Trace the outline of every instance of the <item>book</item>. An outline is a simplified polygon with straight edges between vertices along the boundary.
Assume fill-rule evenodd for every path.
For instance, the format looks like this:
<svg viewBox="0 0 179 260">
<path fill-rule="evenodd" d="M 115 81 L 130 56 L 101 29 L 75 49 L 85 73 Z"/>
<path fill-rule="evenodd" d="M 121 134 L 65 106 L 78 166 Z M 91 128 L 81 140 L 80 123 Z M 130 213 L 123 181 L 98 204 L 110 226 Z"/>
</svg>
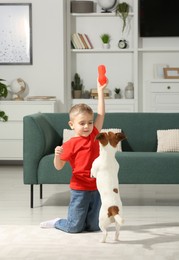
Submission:
<svg viewBox="0 0 179 260">
<path fill-rule="evenodd" d="M 73 48 L 78 49 L 78 47 L 73 36 L 73 34 L 71 38 L 72 47 L 75 47 Z"/>
<path fill-rule="evenodd" d="M 87 34 L 84 34 L 90 46 L 90 49 L 93 49 L 94 48 Z"/>
<path fill-rule="evenodd" d="M 80 33 L 77 33 L 75 34 L 78 39 L 80 45 L 80 49 L 85 49 L 85 47 L 83 43 L 79 34 Z"/>
<path fill-rule="evenodd" d="M 81 40 L 83 43 L 85 49 L 88 49 L 88 46 L 82 34 L 80 32 L 79 35 L 81 39 Z"/>
<path fill-rule="evenodd" d="M 82 47 L 79 41 L 78 37 L 76 33 L 75 32 L 72 36 L 73 39 L 77 47 L 76 49 L 82 49 Z"/>
<path fill-rule="evenodd" d="M 86 36 L 86 34 L 82 34 L 85 41 L 87 45 L 88 49 L 91 49 L 91 45 L 90 45 L 88 40 Z"/>
<path fill-rule="evenodd" d="M 79 44 L 77 38 L 76 39 L 75 34 L 73 34 L 71 38 L 72 38 L 72 42 L 75 47 L 75 49 L 79 49 Z"/>
</svg>

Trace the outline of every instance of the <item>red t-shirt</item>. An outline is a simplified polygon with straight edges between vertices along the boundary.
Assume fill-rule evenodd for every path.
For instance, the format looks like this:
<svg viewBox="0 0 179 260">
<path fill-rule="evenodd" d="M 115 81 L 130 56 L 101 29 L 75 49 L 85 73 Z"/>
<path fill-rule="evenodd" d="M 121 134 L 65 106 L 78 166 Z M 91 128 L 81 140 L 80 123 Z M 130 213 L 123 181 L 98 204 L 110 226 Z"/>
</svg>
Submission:
<svg viewBox="0 0 179 260">
<path fill-rule="evenodd" d="M 80 190 L 97 190 L 96 183 L 96 179 L 90 177 L 91 169 L 93 161 L 99 156 L 99 143 L 95 138 L 98 133 L 99 133 L 96 127 L 94 127 L 92 133 L 87 137 L 73 137 L 69 140 L 63 144 L 63 152 L 60 156 L 60 159 L 65 161 L 69 161 L 70 164 L 72 168 L 72 177 L 70 181 L 70 187 L 71 189 Z"/>
</svg>

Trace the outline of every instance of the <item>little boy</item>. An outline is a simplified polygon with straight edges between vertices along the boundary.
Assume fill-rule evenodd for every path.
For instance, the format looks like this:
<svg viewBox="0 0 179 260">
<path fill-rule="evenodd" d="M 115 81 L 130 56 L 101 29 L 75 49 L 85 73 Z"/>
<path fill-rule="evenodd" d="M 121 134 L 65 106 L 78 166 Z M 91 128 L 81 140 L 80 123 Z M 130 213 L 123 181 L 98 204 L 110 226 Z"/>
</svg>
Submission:
<svg viewBox="0 0 179 260">
<path fill-rule="evenodd" d="M 98 219 L 99 215 L 99 210 L 101 206 L 100 196 L 97 190 L 96 183 L 96 179 L 90 177 L 90 173 L 93 161 L 99 156 L 99 144 L 95 137 L 102 129 L 105 113 L 104 93 L 105 83 L 102 87 L 97 80 L 98 98 L 98 109 L 96 118 L 94 123 L 94 114 L 91 108 L 84 104 L 73 105 L 69 113 L 70 120 L 68 125 L 75 131 L 75 136 L 61 146 L 55 147 L 54 165 L 57 170 L 62 169 L 67 161 L 69 162 L 72 168 L 72 177 L 70 181 L 71 195 L 67 219 L 62 219 L 58 218 L 41 223 L 39 227 L 46 228 L 50 228 L 54 227 L 63 231 L 70 233 L 77 233 L 85 231 L 99 231 Z"/>
</svg>

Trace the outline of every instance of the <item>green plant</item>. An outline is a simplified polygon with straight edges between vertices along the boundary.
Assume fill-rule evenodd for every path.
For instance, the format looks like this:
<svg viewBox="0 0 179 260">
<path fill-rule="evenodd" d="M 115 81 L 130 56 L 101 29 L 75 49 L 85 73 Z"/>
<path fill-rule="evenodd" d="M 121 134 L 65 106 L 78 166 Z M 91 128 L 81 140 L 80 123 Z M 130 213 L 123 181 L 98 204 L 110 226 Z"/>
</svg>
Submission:
<svg viewBox="0 0 179 260">
<path fill-rule="evenodd" d="M 2 82 L 2 81 L 6 81 L 2 79 L 0 79 L 0 98 L 3 97 L 7 97 L 8 92 L 7 85 Z M 8 120 L 8 116 L 6 115 L 4 111 L 0 111 L 0 120 L 7 121 Z"/>
<path fill-rule="evenodd" d="M 4 79 L 0 79 L 0 97 L 7 97 L 8 92 L 7 85 L 2 82 L 2 81 L 6 81 Z"/>
<path fill-rule="evenodd" d="M 8 117 L 5 113 L 4 111 L 0 111 L 0 120 L 4 121 L 8 121 Z"/>
<path fill-rule="evenodd" d="M 120 92 L 120 88 L 115 88 L 114 90 L 116 94 L 119 94 Z"/>
<path fill-rule="evenodd" d="M 123 24 L 122 31 L 123 33 L 126 26 L 126 22 L 129 12 L 129 4 L 125 2 L 123 2 L 118 4 L 117 3 L 116 10 L 116 15 L 119 15 L 123 21 Z"/>
<path fill-rule="evenodd" d="M 110 42 L 111 38 L 109 34 L 103 34 L 101 35 L 100 36 L 100 37 L 102 41 L 104 44 L 108 44 Z"/>
<path fill-rule="evenodd" d="M 81 79 L 78 73 L 75 73 L 74 78 L 74 79 L 71 83 L 72 89 L 75 90 L 82 90 L 83 85 L 81 81 Z"/>
</svg>

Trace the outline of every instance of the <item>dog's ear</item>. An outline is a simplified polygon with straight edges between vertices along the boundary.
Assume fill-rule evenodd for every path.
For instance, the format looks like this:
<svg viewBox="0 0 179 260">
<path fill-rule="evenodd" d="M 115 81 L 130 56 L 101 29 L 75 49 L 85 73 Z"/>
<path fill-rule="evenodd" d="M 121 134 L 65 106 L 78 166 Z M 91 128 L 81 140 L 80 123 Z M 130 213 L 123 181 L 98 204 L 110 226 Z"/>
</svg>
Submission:
<svg viewBox="0 0 179 260">
<path fill-rule="evenodd" d="M 108 132 L 109 144 L 110 142 L 111 146 L 116 147 L 119 142 L 125 139 L 126 139 L 126 137 L 124 133 L 118 133 Z"/>
<path fill-rule="evenodd" d="M 96 136 L 96 140 L 97 140 L 104 146 L 106 146 L 108 143 L 108 136 L 106 132 L 102 133 L 100 133 Z"/>
<path fill-rule="evenodd" d="M 121 132 L 122 133 L 117 133 L 115 134 L 117 139 L 120 141 L 118 142 L 122 141 L 127 138 L 125 134 Z"/>
</svg>

